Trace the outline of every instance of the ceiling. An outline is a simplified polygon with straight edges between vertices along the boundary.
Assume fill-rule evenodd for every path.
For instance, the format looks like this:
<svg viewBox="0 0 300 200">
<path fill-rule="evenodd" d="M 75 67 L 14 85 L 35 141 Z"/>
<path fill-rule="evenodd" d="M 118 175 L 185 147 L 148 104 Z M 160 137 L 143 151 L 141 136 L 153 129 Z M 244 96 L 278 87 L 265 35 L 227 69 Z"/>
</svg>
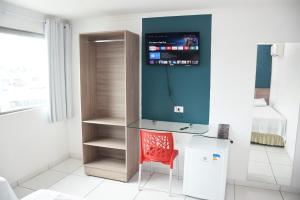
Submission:
<svg viewBox="0 0 300 200">
<path fill-rule="evenodd" d="M 4 0 L 4 1 L 33 10 L 47 14 L 54 15 L 70 19 L 74 18 L 78 18 L 91 16 L 96 15 L 119 15 L 131 13 L 152 12 L 165 11 L 188 10 L 219 7 L 226 6 L 260 4 L 266 4 L 283 3 L 289 1 L 295 2 L 299 0 Z"/>
</svg>

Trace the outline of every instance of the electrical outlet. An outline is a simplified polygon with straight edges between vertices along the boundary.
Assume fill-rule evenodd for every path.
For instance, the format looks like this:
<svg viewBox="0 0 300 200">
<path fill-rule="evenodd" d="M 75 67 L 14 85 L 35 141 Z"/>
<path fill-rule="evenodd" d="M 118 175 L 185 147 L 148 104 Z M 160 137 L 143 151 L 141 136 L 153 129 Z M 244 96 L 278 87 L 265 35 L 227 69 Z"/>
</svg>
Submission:
<svg viewBox="0 0 300 200">
<path fill-rule="evenodd" d="M 182 106 L 174 106 L 174 112 L 179 113 L 184 113 L 184 107 Z"/>
</svg>

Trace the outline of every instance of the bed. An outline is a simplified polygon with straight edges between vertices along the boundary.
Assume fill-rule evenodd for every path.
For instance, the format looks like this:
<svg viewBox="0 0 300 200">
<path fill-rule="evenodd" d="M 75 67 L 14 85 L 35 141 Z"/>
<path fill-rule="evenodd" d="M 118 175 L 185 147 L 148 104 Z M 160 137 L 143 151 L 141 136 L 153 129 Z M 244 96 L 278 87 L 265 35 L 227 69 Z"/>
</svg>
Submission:
<svg viewBox="0 0 300 200">
<path fill-rule="evenodd" d="M 21 199 L 22 200 L 83 200 L 81 198 L 58 192 L 54 191 L 41 189 L 41 190 L 36 191 Z M 0 178 L 0 200 L 19 200 L 8 182 L 5 178 L 1 177 Z"/>
<path fill-rule="evenodd" d="M 260 90 L 260 94 L 256 96 L 254 104 L 254 112 L 252 125 L 252 129 L 251 142 L 254 143 L 273 146 L 279 146 L 283 147 L 285 144 L 286 122 L 286 120 L 280 113 L 270 106 L 268 104 L 267 91 L 265 93 Z M 258 97 L 264 97 L 262 98 L 256 98 Z"/>
</svg>

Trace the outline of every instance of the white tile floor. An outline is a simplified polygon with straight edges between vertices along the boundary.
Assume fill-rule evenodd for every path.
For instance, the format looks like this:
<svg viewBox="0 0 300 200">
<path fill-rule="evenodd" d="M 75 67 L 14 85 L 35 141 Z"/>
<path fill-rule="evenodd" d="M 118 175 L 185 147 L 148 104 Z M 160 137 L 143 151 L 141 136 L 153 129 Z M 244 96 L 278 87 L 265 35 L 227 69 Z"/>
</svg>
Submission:
<svg viewBox="0 0 300 200">
<path fill-rule="evenodd" d="M 292 163 L 285 149 L 280 147 L 272 147 L 268 146 L 251 144 L 250 147 L 250 152 L 248 170 L 248 180 L 253 181 L 276 184 L 285 185 L 290 185 L 291 176 L 292 170 Z"/>
<path fill-rule="evenodd" d="M 64 162 L 41 174 L 21 184 L 14 189 L 18 197 L 21 198 L 40 188 L 49 189 L 81 197 L 87 200 L 169 200 L 194 200 L 194 198 L 186 197 L 182 194 L 182 180 L 173 179 L 173 194 L 170 198 L 167 192 L 168 182 L 168 177 L 167 175 L 155 173 L 151 175 L 147 172 L 143 173 L 142 185 L 144 189 L 142 191 L 138 191 L 137 186 L 137 181 L 138 175 L 136 174 L 128 183 L 124 183 L 105 179 L 87 176 L 85 174 L 80 160 L 69 159 Z M 300 195 L 288 193 L 281 193 L 277 191 L 258 189 L 233 185 L 227 185 L 226 192 L 226 200 L 300 200 Z"/>
</svg>

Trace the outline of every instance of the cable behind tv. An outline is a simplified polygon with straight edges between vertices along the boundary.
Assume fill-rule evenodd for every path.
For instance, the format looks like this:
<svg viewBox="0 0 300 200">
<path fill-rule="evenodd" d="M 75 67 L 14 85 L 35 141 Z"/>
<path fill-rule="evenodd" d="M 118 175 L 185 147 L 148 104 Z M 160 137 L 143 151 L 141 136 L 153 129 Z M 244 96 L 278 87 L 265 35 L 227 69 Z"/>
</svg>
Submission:
<svg viewBox="0 0 300 200">
<path fill-rule="evenodd" d="M 173 98 L 172 88 L 171 87 L 170 80 L 169 67 L 166 66 L 165 68 L 166 76 L 167 84 L 168 96 L 174 108 L 174 106 L 176 106 L 175 100 Z M 184 118 L 184 113 L 176 113 L 179 118 Z"/>
</svg>

